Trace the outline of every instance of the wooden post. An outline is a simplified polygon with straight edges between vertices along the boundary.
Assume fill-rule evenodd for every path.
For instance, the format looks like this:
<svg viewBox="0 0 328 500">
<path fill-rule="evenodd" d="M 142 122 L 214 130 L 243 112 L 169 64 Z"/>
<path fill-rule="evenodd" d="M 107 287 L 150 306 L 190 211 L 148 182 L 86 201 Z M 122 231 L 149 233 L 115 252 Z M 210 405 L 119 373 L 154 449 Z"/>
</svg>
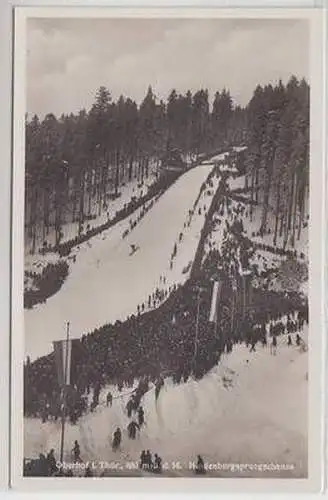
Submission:
<svg viewBox="0 0 328 500">
<path fill-rule="evenodd" d="M 65 363 L 64 374 L 64 382 L 62 390 L 62 405 L 61 428 L 61 434 L 60 457 L 60 462 L 63 463 L 64 444 L 65 426 L 65 420 L 66 398 L 66 386 L 68 366 L 68 357 L 69 335 L 69 322 L 67 322 L 66 343 Z"/>
<path fill-rule="evenodd" d="M 197 350 L 198 339 L 199 333 L 199 319 L 200 301 L 200 289 L 198 289 L 197 302 L 197 308 L 196 327 L 195 335 L 194 350 L 194 361 L 196 360 Z"/>
</svg>

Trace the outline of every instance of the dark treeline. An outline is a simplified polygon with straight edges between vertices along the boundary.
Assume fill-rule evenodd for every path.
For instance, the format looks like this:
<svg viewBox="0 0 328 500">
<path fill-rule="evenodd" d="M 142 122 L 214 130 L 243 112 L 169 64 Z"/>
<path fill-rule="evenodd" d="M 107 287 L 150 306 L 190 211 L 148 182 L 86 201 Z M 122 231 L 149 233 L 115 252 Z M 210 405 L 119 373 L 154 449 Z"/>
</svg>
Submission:
<svg viewBox="0 0 328 500">
<path fill-rule="evenodd" d="M 308 198 L 309 182 L 309 87 L 305 80 L 299 81 L 293 76 L 285 87 L 280 81 L 275 87 L 268 85 L 263 88 L 257 87 L 247 109 L 247 115 L 248 149 L 246 157 L 248 185 L 251 191 L 251 200 L 261 205 L 262 211 L 259 233 L 263 235 L 267 230 L 269 214 L 273 215 L 273 242 L 276 246 L 278 236 L 283 239 L 283 247 L 289 242 L 294 247 L 296 237 L 300 238 L 301 230 L 306 224 L 305 218 L 306 202 Z M 252 218 L 253 203 L 250 203 L 250 210 Z"/>
<path fill-rule="evenodd" d="M 82 110 L 77 115 L 71 114 L 58 118 L 49 113 L 42 121 L 36 116 L 26 122 L 26 223 L 27 235 L 32 243 L 32 253 L 36 250 L 37 231 L 41 228 L 42 242 L 46 241 L 51 226 L 55 229 L 57 245 L 62 237 L 62 225 L 66 222 L 78 222 L 78 233 L 83 232 L 83 223 L 90 217 L 110 212 L 110 201 L 119 195 L 119 186 L 136 178 L 141 185 L 149 175 L 152 164 L 158 170 L 168 151 L 178 149 L 185 158 L 191 158 L 215 149 L 228 142 L 242 142 L 245 126 L 245 111 L 238 107 L 234 107 L 228 91 L 217 92 L 211 107 L 208 91 L 202 89 L 193 95 L 190 91 L 182 95 L 173 90 L 166 103 L 157 100 L 150 86 L 140 107 L 131 99 L 121 96 L 116 102 L 112 100 L 109 90 L 101 86 L 96 94 L 94 103 L 89 112 Z"/>
<path fill-rule="evenodd" d="M 274 212 L 276 219 L 275 236 L 300 236 L 308 187 L 309 109 L 309 88 L 307 83 L 292 77 L 286 86 L 280 82 L 275 86 L 257 87 L 249 104 L 244 108 L 234 105 L 228 90 L 216 93 L 211 103 L 207 89 L 202 89 L 193 94 L 189 91 L 183 96 L 173 89 L 166 102 L 157 100 L 150 86 L 141 105 L 123 96 L 113 102 L 109 89 L 102 87 L 98 88 L 93 105 L 89 111 L 82 110 L 77 114 L 62 115 L 59 119 L 50 113 L 41 121 L 36 115 L 26 122 L 26 222 L 27 236 L 32 243 L 31 252 L 36 252 L 38 234 L 44 245 L 51 227 L 55 230 L 55 244 L 59 244 L 63 236 L 62 225 L 68 222 L 78 222 L 78 234 L 83 233 L 85 221 L 103 213 L 112 218 L 111 201 L 120 195 L 119 187 L 135 178 L 141 187 L 154 168 L 158 173 L 168 151 L 178 149 L 185 158 L 193 158 L 230 145 L 247 145 L 246 164 L 252 200 L 263 203 L 261 231 L 265 232 L 269 211 Z"/>
</svg>

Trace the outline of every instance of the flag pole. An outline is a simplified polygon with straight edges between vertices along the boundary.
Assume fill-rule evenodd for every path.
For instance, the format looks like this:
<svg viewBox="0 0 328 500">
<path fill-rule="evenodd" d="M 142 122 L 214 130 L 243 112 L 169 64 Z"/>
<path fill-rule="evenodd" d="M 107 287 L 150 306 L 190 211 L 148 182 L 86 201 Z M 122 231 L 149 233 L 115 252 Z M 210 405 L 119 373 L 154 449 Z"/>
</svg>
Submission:
<svg viewBox="0 0 328 500">
<path fill-rule="evenodd" d="M 218 332 L 218 297 L 216 301 L 215 315 L 214 320 L 215 318 L 215 337 L 217 340 Z"/>
<path fill-rule="evenodd" d="M 218 294 L 216 299 L 215 312 L 215 333 L 216 339 L 218 336 L 218 325 L 219 301 L 219 284 L 218 286 Z"/>
<path fill-rule="evenodd" d="M 234 316 L 235 310 L 234 312 L 235 306 L 235 292 L 233 287 L 232 296 L 232 306 L 231 323 L 231 332 L 232 336 L 234 334 L 233 329 L 234 331 Z"/>
<path fill-rule="evenodd" d="M 246 315 L 246 278 L 244 274 L 243 275 L 243 315 L 244 319 Z"/>
<path fill-rule="evenodd" d="M 196 362 L 197 352 L 198 343 L 199 327 L 199 322 L 200 296 L 200 288 L 198 288 L 197 301 L 197 308 L 196 327 L 195 331 L 194 348 L 194 362 Z"/>
<path fill-rule="evenodd" d="M 68 321 L 67 323 L 66 336 L 66 348 L 65 355 L 64 382 L 62 390 L 62 403 L 61 434 L 60 457 L 60 462 L 63 463 L 64 442 L 65 428 L 65 421 L 66 399 L 66 384 L 67 380 L 68 362 L 69 337 L 69 327 L 70 325 Z"/>
</svg>

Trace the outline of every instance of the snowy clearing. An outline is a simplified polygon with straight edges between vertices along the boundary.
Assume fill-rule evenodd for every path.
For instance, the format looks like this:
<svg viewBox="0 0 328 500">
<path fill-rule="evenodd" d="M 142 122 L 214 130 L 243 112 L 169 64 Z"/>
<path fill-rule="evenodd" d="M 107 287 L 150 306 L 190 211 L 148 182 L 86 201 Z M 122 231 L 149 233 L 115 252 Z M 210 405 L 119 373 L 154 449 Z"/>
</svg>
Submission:
<svg viewBox="0 0 328 500">
<path fill-rule="evenodd" d="M 214 164 L 216 162 L 223 161 L 228 155 L 229 157 L 229 152 L 225 152 L 214 156 L 207 160 L 204 160 L 202 163 L 202 165 L 210 164 Z"/>
</svg>

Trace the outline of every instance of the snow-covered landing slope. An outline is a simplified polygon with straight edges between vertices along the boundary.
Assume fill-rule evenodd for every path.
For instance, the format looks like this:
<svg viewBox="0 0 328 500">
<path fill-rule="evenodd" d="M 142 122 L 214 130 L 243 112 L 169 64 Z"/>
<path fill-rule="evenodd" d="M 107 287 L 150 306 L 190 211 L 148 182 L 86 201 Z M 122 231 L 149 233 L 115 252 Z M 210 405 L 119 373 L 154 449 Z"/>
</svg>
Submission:
<svg viewBox="0 0 328 500">
<path fill-rule="evenodd" d="M 201 165 L 184 174 L 168 189 L 137 226 L 126 238 L 122 240 L 122 234 L 129 224 L 127 219 L 102 234 L 98 235 L 82 245 L 76 255 L 76 262 L 72 264 L 69 276 L 59 292 L 48 299 L 45 304 L 40 304 L 30 310 L 25 311 L 25 350 L 32 360 L 51 351 L 52 341 L 65 338 L 65 322 L 70 321 L 72 339 L 77 337 L 109 322 L 114 322 L 119 319 L 123 320 L 129 315 L 136 312 L 137 305 L 146 300 L 148 294 L 153 292 L 157 285 L 161 274 L 171 274 L 168 281 L 173 282 L 186 280 L 186 275 L 182 275 L 182 270 L 194 257 L 201 229 L 204 222 L 204 213 L 197 217 L 185 232 L 185 239 L 180 243 L 183 256 L 179 249 L 177 262 L 180 264 L 169 273 L 170 256 L 174 245 L 203 183 L 213 168 L 211 165 Z M 140 249 L 130 256 L 131 244 L 137 245 Z M 206 200 L 209 206 L 211 197 Z"/>
<path fill-rule="evenodd" d="M 95 412 L 84 417 L 74 426 L 67 424 L 64 461 L 72 462 L 70 451 L 76 438 L 81 446 L 81 456 L 84 461 L 120 461 L 124 474 L 125 463 L 139 459 L 140 452 L 144 449 L 159 453 L 164 462 L 180 461 L 182 470 L 168 470 L 169 475 L 190 475 L 189 461 L 194 461 L 197 454 L 201 454 L 206 462 L 230 464 L 288 464 L 295 469 L 280 473 L 280 477 L 304 477 L 307 473 L 307 352 L 302 352 L 297 346 L 287 347 L 286 336 L 278 338 L 278 348 L 276 356 L 270 354 L 270 348 L 257 345 L 256 353 L 252 353 L 243 345 L 235 345 L 232 353 L 223 357 L 219 365 L 198 382 L 191 380 L 184 384 L 174 385 L 167 380 L 156 404 L 153 389 L 148 392 L 142 401 L 145 412 L 146 425 L 135 441 L 128 440 L 126 428 L 129 421 L 124 409 L 130 395 L 114 398 L 112 409 L 104 405 L 106 390 L 101 395 L 101 405 Z M 25 419 L 25 457 L 33 458 L 54 448 L 58 457 L 60 438 L 60 423 L 42 423 L 35 419 Z M 122 451 L 113 453 L 110 445 L 112 435 L 118 425 L 123 430 Z M 215 472 L 223 476 L 272 476 L 278 473 L 249 471 L 235 471 Z M 115 388 L 110 388 L 115 397 Z"/>
</svg>

